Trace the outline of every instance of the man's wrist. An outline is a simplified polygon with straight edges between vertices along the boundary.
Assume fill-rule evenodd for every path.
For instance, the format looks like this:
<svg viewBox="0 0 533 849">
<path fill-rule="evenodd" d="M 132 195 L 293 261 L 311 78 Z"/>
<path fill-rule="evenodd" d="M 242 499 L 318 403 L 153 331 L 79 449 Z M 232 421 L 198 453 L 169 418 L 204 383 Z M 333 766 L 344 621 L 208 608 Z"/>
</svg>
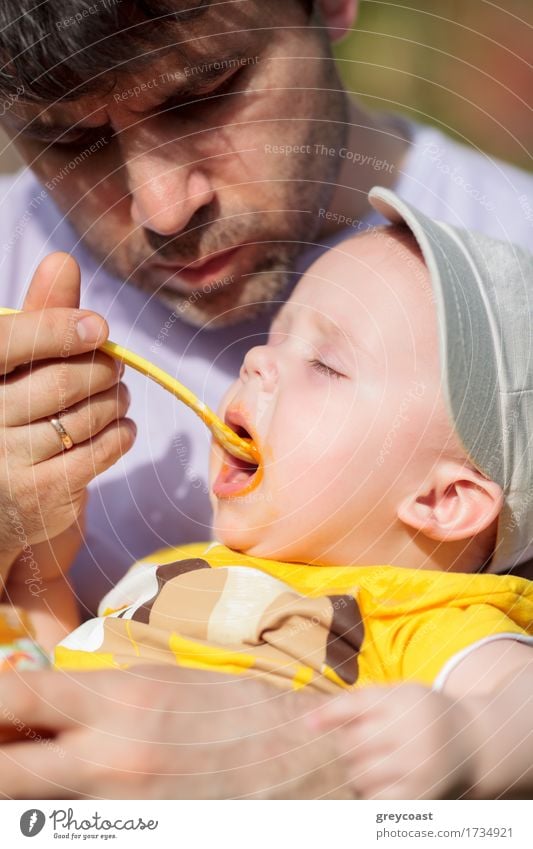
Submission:
<svg viewBox="0 0 533 849">
<path fill-rule="evenodd" d="M 162 704 L 166 699 L 167 679 L 172 689 L 169 704 L 178 705 L 182 719 L 168 739 L 169 743 L 180 746 L 179 762 L 181 774 L 185 777 L 187 798 L 237 798 L 270 799 L 352 798 L 340 753 L 342 742 L 335 732 L 320 734 L 306 725 L 306 717 L 326 698 L 318 694 L 280 690 L 259 678 L 240 677 L 160 665 L 137 668 L 136 675 L 148 679 L 155 676 L 154 687 L 150 689 L 143 685 L 142 693 L 151 692 L 150 704 Z"/>
<path fill-rule="evenodd" d="M 353 797 L 340 753 L 342 744 L 339 730 L 319 734 L 306 723 L 306 716 L 325 698 L 311 693 L 278 692 L 270 685 L 259 681 L 242 680 L 241 696 L 248 690 L 249 696 L 239 709 L 238 723 L 233 719 L 232 726 L 250 730 L 228 757 L 239 764 L 233 773 L 234 782 L 229 795 L 235 798 L 244 796 L 261 799 L 302 799 L 325 798 L 345 799 Z"/>
<path fill-rule="evenodd" d="M 6 600 L 6 591 L 12 570 L 12 568 L 22 551 L 21 547 L 11 550 L 4 550 L 0 551 L 0 601 Z"/>
<path fill-rule="evenodd" d="M 477 781 L 473 798 L 483 799 L 502 798 L 531 798 L 531 788 L 533 784 L 533 774 L 531 754 L 531 733 L 530 702 L 533 689 L 533 663 L 518 672 L 514 670 L 499 686 L 497 691 L 475 699 L 476 721 L 476 735 L 478 739 L 478 755 L 476 765 Z"/>
<path fill-rule="evenodd" d="M 468 696 L 455 702 L 461 713 L 461 729 L 458 733 L 462 762 L 463 778 L 460 782 L 462 798 L 471 799 L 479 799 L 486 798 L 486 743 L 487 738 L 486 717 L 486 698 L 478 696 L 474 697 Z"/>
</svg>

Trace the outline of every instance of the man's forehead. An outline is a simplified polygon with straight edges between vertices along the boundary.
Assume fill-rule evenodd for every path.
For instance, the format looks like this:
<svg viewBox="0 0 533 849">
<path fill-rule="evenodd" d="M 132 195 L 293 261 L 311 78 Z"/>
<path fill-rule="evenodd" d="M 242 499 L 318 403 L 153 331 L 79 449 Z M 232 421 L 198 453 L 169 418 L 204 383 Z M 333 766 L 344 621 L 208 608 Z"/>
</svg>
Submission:
<svg viewBox="0 0 533 849">
<path fill-rule="evenodd" d="M 191 93 L 244 60 L 253 40 L 264 39 L 265 28 L 257 28 L 258 36 L 254 31 L 254 12 L 257 19 L 259 5 L 249 0 L 233 0 L 220 4 L 207 0 L 199 1 L 186 5 L 191 17 L 185 12 L 175 21 L 161 21 L 165 36 L 159 44 L 153 37 L 140 54 L 93 76 L 88 91 L 82 82 L 79 87 L 80 96 L 76 98 L 76 89 L 68 91 L 63 98 L 51 102 L 18 100 L 12 111 L 17 120 L 26 124 L 32 121 L 32 126 L 70 126 L 80 121 L 86 126 L 101 124 L 96 112 L 107 103 L 125 102 L 132 111 L 142 111 L 155 107 L 180 88 L 184 94 Z M 247 7 L 248 15 L 243 15 L 243 6 Z"/>
<path fill-rule="evenodd" d="M 181 47 L 168 48 L 164 56 L 159 55 L 150 62 L 143 63 L 143 67 L 133 67 L 120 73 L 112 72 L 107 78 L 103 75 L 101 89 L 89 94 L 82 94 L 76 99 L 68 98 L 50 103 L 22 103 L 22 108 L 28 116 L 39 116 L 44 122 L 52 116 L 68 115 L 75 119 L 82 119 L 106 103 L 126 102 L 132 111 L 142 111 L 146 104 L 154 106 L 163 101 L 167 94 L 178 89 L 186 92 L 215 79 L 245 59 L 245 44 L 233 51 L 227 41 L 224 46 L 206 45 L 202 55 L 197 51 L 189 54 Z"/>
</svg>

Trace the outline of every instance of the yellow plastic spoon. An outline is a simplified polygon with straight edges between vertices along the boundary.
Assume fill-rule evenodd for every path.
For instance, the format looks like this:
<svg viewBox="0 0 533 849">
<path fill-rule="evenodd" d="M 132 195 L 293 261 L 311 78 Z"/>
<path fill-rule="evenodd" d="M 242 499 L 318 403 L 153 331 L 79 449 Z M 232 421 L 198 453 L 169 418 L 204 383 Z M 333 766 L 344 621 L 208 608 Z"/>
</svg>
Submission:
<svg viewBox="0 0 533 849">
<path fill-rule="evenodd" d="M 146 359 L 113 342 L 108 340 L 99 348 L 114 359 L 122 361 L 162 386 L 196 413 L 210 430 L 215 439 L 231 454 L 236 457 L 252 463 L 259 463 L 259 456 L 256 448 L 251 439 L 245 439 L 240 437 L 229 427 L 208 407 L 195 396 L 193 392 L 163 370 Z M 16 314 L 22 311 L 6 308 L 0 308 L 0 315 Z"/>
</svg>

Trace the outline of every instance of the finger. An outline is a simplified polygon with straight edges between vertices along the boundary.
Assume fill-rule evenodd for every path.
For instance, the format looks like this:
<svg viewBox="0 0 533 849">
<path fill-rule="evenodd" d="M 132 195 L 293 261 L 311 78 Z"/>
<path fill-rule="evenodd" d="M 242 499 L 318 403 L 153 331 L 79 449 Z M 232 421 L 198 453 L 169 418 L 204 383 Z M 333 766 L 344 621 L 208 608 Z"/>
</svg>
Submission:
<svg viewBox="0 0 533 849">
<path fill-rule="evenodd" d="M 371 754 L 367 757 L 358 758 L 351 761 L 345 760 L 344 773 L 347 777 L 348 782 L 359 798 L 370 799 L 383 792 L 385 788 L 392 788 L 393 785 L 403 781 L 401 766 L 397 763 L 391 763 L 387 753 L 381 754 L 377 752 Z"/>
<path fill-rule="evenodd" d="M 383 753 L 389 750 L 390 746 L 381 729 L 376 724 L 366 723 L 355 723 L 345 726 L 340 732 L 340 738 L 339 755 L 341 759 L 345 758 L 351 762 L 360 761 L 373 757 L 378 753 Z"/>
<path fill-rule="evenodd" d="M 389 698 L 394 687 L 367 687 L 348 693 L 344 693 L 323 704 L 309 715 L 308 719 L 311 726 L 316 729 L 326 729 L 335 727 L 351 721 L 362 719 L 370 712 L 374 712 L 385 704 L 385 700 Z"/>
<path fill-rule="evenodd" d="M 29 311 L 55 307 L 69 307 L 78 308 L 80 303 L 80 270 L 78 264 L 71 255 L 63 252 L 54 252 L 43 259 L 37 268 L 33 276 L 24 301 L 23 309 Z"/>
<path fill-rule="evenodd" d="M 405 783 L 400 776 L 396 780 L 392 779 L 382 785 L 372 785 L 368 790 L 368 794 L 362 798 L 370 800 L 399 800 L 412 799 L 416 800 L 425 798 L 424 796 L 413 792 L 412 790 L 407 790 Z"/>
<path fill-rule="evenodd" d="M 0 316 L 0 373 L 7 374 L 17 367 L 35 360 L 62 358 L 86 352 L 102 345 L 107 338 L 109 330 L 107 323 L 102 317 L 92 311 L 54 308 L 41 311 L 34 311 Z"/>
<path fill-rule="evenodd" d="M 92 479 L 110 467 L 133 446 L 137 432 L 135 423 L 130 418 L 123 418 L 106 426 L 93 438 L 44 462 L 33 467 L 35 471 L 36 491 L 42 491 L 39 486 L 40 472 L 43 476 L 43 487 L 47 480 L 64 481 L 65 497 L 69 498 L 88 485 Z"/>
<path fill-rule="evenodd" d="M 129 391 L 122 382 L 69 408 L 68 412 L 61 415 L 60 422 L 76 446 L 94 437 L 108 425 L 126 415 L 130 402 Z M 57 432 L 47 418 L 28 425 L 11 429 L 9 442 L 10 450 L 32 465 L 45 461 L 63 452 L 63 445 Z"/>
<path fill-rule="evenodd" d="M 83 710 L 84 693 L 82 687 L 73 687 L 66 675 L 55 670 L 46 670 L 22 673 L 13 671 L 5 672 L 0 675 L 0 723 L 7 725 L 17 725 L 26 728 L 38 728 L 57 731 L 75 727 Z M 61 705 L 68 705 L 68 711 L 63 709 Z M 9 717 L 9 722 L 5 722 L 5 717 Z"/>
<path fill-rule="evenodd" d="M 413 779 L 411 775 L 406 775 L 401 758 L 390 756 L 379 760 L 369 761 L 357 766 L 357 770 L 350 774 L 350 782 L 353 787 L 357 788 L 358 796 L 364 799 L 409 799 L 436 798 L 431 793 L 426 795 L 419 782 Z"/>
<path fill-rule="evenodd" d="M 401 775 L 395 775 L 390 777 L 367 773 L 367 778 L 360 780 L 356 779 L 352 785 L 358 798 L 362 800 L 394 800 L 417 799 L 422 797 L 413 794 L 413 790 L 406 790 L 406 783 Z"/>
<path fill-rule="evenodd" d="M 76 774 L 72 767 L 72 762 L 65 747 L 59 742 L 51 740 L 44 742 L 24 742 L 0 747 L 0 795 L 5 799 L 33 799 L 72 798 L 77 795 L 72 786 Z"/>
<path fill-rule="evenodd" d="M 0 387 L 0 422 L 5 426 L 11 427 L 23 425 L 43 418 L 52 416 L 93 395 L 106 390 L 118 383 L 124 365 L 101 352 L 91 353 L 58 361 L 35 364 L 31 368 L 16 372 L 6 378 L 4 385 Z"/>
<path fill-rule="evenodd" d="M 47 460 L 29 467 L 19 466 L 8 479 L 8 484 L 17 490 L 17 502 L 24 516 L 25 535 L 36 543 L 64 532 L 77 519 L 81 509 L 81 497 L 85 488 L 96 476 L 111 466 L 134 445 L 136 430 L 134 422 L 126 417 L 107 425 L 94 437 Z"/>
</svg>

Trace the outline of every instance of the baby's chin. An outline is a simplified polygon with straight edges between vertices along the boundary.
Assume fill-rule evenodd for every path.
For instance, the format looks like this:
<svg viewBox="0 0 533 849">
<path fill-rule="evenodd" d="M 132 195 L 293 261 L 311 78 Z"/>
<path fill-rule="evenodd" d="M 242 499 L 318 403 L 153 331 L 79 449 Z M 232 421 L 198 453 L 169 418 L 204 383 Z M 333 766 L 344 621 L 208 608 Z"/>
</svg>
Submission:
<svg viewBox="0 0 533 849">
<path fill-rule="evenodd" d="M 271 530 L 268 526 L 256 525 L 247 526 L 243 521 L 236 522 L 234 517 L 222 517 L 219 511 L 218 518 L 216 511 L 213 526 L 213 536 L 221 544 L 231 549 L 250 556 L 282 561 L 284 552 L 275 544 L 275 540 Z"/>
<path fill-rule="evenodd" d="M 275 545 L 273 537 L 266 529 L 258 528 L 244 528 L 231 523 L 226 524 L 221 521 L 218 525 L 215 521 L 213 526 L 214 538 L 223 545 L 233 550 L 252 557 L 278 561 L 295 561 L 300 562 L 298 557 L 287 556 L 288 552 L 286 548 Z"/>
<path fill-rule="evenodd" d="M 213 526 L 213 532 L 216 540 L 224 545 L 228 548 L 232 548 L 235 551 L 239 551 L 243 554 L 253 554 L 257 547 L 257 534 L 245 528 L 228 527 L 223 524 L 218 527 L 215 522 Z"/>
<path fill-rule="evenodd" d="M 256 547 L 258 542 L 258 533 L 256 529 L 249 528 L 241 521 L 236 521 L 235 516 L 227 516 L 227 512 L 232 512 L 227 504 L 221 505 L 215 504 L 214 518 L 212 528 L 214 538 L 219 542 L 229 548 L 246 554 Z"/>
</svg>

